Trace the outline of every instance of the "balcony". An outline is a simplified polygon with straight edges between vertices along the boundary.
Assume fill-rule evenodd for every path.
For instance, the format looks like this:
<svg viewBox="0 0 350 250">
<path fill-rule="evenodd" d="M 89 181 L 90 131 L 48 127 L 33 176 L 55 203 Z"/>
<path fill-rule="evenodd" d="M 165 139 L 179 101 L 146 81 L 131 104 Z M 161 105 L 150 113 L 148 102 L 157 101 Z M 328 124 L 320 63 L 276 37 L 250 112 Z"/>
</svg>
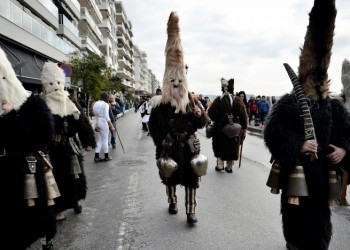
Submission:
<svg viewBox="0 0 350 250">
<path fill-rule="evenodd" d="M 81 37 L 82 50 L 87 50 L 93 52 L 98 55 L 101 56 L 103 56 L 103 54 L 100 50 L 93 42 L 88 36 L 84 35 Z"/>
<path fill-rule="evenodd" d="M 58 20 L 58 9 L 51 1 L 41 0 L 22 0 L 21 2 L 33 12 L 37 15 L 42 19 L 46 21 L 49 25 L 55 29 L 59 29 Z M 1 0 L 2 4 L 7 4 L 5 3 L 10 1 L 6 0 Z"/>
<path fill-rule="evenodd" d="M 81 8 L 81 21 L 85 22 L 87 25 L 89 30 L 91 30 L 96 36 L 99 40 L 99 42 L 101 42 L 103 41 L 103 37 L 101 31 L 100 31 L 98 26 L 95 22 L 95 21 L 90 14 L 87 8 L 86 7 L 82 7 L 84 8 Z"/>
<path fill-rule="evenodd" d="M 78 49 L 57 36 L 55 32 L 34 19 L 20 8 L 8 0 L 0 0 L 0 27 L 2 27 L 2 33 L 7 35 L 6 36 L 10 39 L 15 41 L 40 53 L 55 59 L 55 60 L 60 61 L 67 60 L 67 54 L 77 51 Z"/>
<path fill-rule="evenodd" d="M 103 29 L 107 29 L 107 30 L 110 34 L 112 31 L 112 27 L 109 19 L 105 19 L 107 20 L 103 20 L 103 22 L 99 24 L 97 24 L 98 27 L 102 29 L 103 27 Z"/>
<path fill-rule="evenodd" d="M 66 5 L 72 12 L 77 18 L 78 19 L 80 19 L 80 5 L 78 1 L 76 0 L 63 0 L 64 3 L 66 3 Z M 40 0 L 42 1 L 44 0 Z"/>
<path fill-rule="evenodd" d="M 79 35 L 79 30 L 71 23 L 67 17 L 62 14 L 60 14 L 59 17 L 59 28 L 57 31 L 57 35 L 60 35 L 65 37 L 68 39 L 79 48 L 81 47 L 81 43 Z"/>
<path fill-rule="evenodd" d="M 101 14 L 102 14 L 104 18 L 106 18 L 110 17 L 112 12 L 108 1 L 104 0 L 99 6 L 98 4 L 99 10 L 100 8 Z"/>
<path fill-rule="evenodd" d="M 103 20 L 102 14 L 100 12 L 99 8 L 96 3 L 95 0 L 80 0 L 80 6 L 83 7 L 89 8 L 91 12 L 91 17 L 92 15 L 96 23 L 101 23 Z"/>
</svg>

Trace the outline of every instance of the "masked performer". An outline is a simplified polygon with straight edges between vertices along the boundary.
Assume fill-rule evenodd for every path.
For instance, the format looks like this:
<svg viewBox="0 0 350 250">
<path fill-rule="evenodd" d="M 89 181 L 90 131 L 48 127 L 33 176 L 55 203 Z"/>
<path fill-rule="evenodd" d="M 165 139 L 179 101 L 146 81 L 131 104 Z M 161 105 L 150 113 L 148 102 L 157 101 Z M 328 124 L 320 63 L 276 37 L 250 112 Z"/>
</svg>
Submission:
<svg viewBox="0 0 350 250">
<path fill-rule="evenodd" d="M 166 186 L 166 192 L 168 196 L 169 208 L 169 213 L 176 214 L 178 210 L 177 206 L 176 185 L 180 184 L 185 186 L 186 197 L 185 202 L 187 218 L 187 222 L 191 224 L 198 221 L 195 215 L 196 201 L 196 191 L 199 186 L 199 178 L 195 173 L 191 166 L 191 160 L 195 155 L 193 148 L 199 149 L 199 142 L 195 135 L 196 130 L 205 126 L 208 120 L 206 113 L 202 110 L 192 100 L 188 90 L 183 54 L 179 32 L 179 19 L 176 13 L 172 12 L 169 17 L 167 30 L 168 38 L 165 50 L 166 58 L 166 62 L 163 83 L 163 91 L 162 96 L 158 103 L 155 103 L 151 113 L 148 125 L 149 125 L 150 133 L 156 146 L 156 158 L 159 162 L 170 156 L 175 161 L 178 167 L 169 177 L 164 177 L 164 172 L 160 172 L 160 176 L 164 185 Z M 165 163 L 166 167 L 170 167 Z"/>
<path fill-rule="evenodd" d="M 328 249 L 332 234 L 331 213 L 329 206 L 330 200 L 337 199 L 338 194 L 330 192 L 331 188 L 339 186 L 333 184 L 337 179 L 330 179 L 334 168 L 339 167 L 350 148 L 350 117 L 340 100 L 329 98 L 329 88 L 330 82 L 327 71 L 330 61 L 336 15 L 335 0 L 315 0 L 314 5 L 309 15 L 309 24 L 301 51 L 298 72 L 298 76 L 285 64 L 287 71 L 291 78 L 294 88 L 292 93 L 284 95 L 274 106 L 264 130 L 264 140 L 274 159 L 280 166 L 281 210 L 284 235 L 288 249 Z M 306 188 L 302 190 L 302 183 L 306 183 Z"/>
<path fill-rule="evenodd" d="M 25 249 L 41 237 L 43 249 L 53 249 L 52 240 L 56 232 L 56 222 L 53 208 L 54 200 L 59 194 L 51 170 L 51 164 L 47 163 L 42 151 L 49 143 L 53 135 L 53 118 L 48 107 L 40 96 L 26 91 L 18 79 L 4 51 L 0 47 L 0 100 L 2 107 L 0 111 L 0 161 L 2 180 L 0 184 L 0 190 L 2 190 L 2 197 L 1 213 L 3 217 L 1 223 L 1 242 L 8 242 L 10 249 Z"/>
<path fill-rule="evenodd" d="M 220 171 L 225 169 L 226 172 L 231 173 L 234 164 L 234 160 L 239 160 L 239 149 L 245 137 L 248 120 L 244 103 L 238 98 L 233 95 L 234 91 L 234 78 L 227 81 L 222 78 L 221 81 L 222 86 L 221 87 L 223 94 L 222 96 L 216 98 L 208 110 L 208 114 L 210 118 L 214 123 L 212 134 L 212 145 L 215 157 L 217 158 L 217 164 L 215 168 L 216 171 Z M 236 128 L 228 124 L 239 123 L 241 128 Z M 231 127 L 231 130 L 225 130 Z M 226 161 L 226 168 L 224 166 Z"/>
<path fill-rule="evenodd" d="M 44 64 L 42 75 L 42 80 L 44 97 L 54 117 L 54 137 L 49 146 L 48 150 L 51 161 L 54 168 L 53 172 L 57 182 L 61 195 L 57 200 L 55 206 L 56 216 L 57 220 L 61 220 L 66 219 L 63 211 L 73 208 L 76 213 L 81 213 L 82 208 L 78 200 L 85 199 L 87 191 L 86 177 L 84 172 L 83 157 L 81 147 L 88 151 L 92 150 L 96 143 L 93 129 L 89 121 L 84 112 L 80 112 L 77 106 L 69 97 L 69 93 L 64 90 L 65 76 L 63 71 L 56 63 L 48 62 Z"/>
<path fill-rule="evenodd" d="M 348 112 L 350 112 L 350 63 L 346 58 L 343 62 L 342 69 L 342 74 L 341 79 L 343 86 L 341 97 Z M 347 187 L 349 184 L 350 179 L 349 177 L 350 165 L 350 161 L 346 163 L 343 168 L 340 168 L 340 175 L 342 184 L 341 193 L 339 199 L 339 204 L 343 206 L 349 206 L 349 204 L 347 200 L 346 199 L 347 191 Z M 349 158 L 348 156 L 347 159 Z"/>
</svg>

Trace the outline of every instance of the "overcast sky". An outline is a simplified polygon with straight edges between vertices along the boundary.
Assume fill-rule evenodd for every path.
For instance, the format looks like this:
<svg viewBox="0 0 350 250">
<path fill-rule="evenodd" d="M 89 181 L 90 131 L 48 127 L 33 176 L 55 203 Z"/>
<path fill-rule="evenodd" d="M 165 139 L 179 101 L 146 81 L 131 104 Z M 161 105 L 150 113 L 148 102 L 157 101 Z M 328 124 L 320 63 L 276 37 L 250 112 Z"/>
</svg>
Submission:
<svg viewBox="0 0 350 250">
<path fill-rule="evenodd" d="M 313 5 L 314 0 L 149 0 L 122 0 L 127 17 L 133 25 L 133 43 L 147 54 L 148 67 L 155 74 L 158 81 L 162 84 L 165 61 L 164 51 L 167 38 L 166 29 L 169 16 L 172 10 L 179 14 L 179 22 L 185 62 L 189 67 L 187 76 L 190 91 L 207 95 L 220 95 L 220 78 L 235 78 L 235 91 L 244 90 L 247 94 L 264 95 L 269 96 L 274 95 L 278 96 L 292 91 L 292 85 L 282 63 L 288 63 L 296 72 L 299 62 L 300 48 L 303 44 L 308 22 L 308 15 Z M 337 13 L 333 54 L 328 72 L 331 80 L 331 91 L 338 93 L 342 90 L 341 77 L 341 71 L 342 63 L 345 58 L 350 59 L 350 0 L 336 0 Z"/>
</svg>

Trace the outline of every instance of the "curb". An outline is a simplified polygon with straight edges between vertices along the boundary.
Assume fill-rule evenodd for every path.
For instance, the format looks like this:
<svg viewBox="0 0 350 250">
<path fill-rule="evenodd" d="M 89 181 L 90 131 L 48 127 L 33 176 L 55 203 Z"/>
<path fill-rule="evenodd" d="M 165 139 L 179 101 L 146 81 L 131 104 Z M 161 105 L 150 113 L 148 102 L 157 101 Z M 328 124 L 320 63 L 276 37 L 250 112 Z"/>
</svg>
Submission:
<svg viewBox="0 0 350 250">
<path fill-rule="evenodd" d="M 263 137 L 263 128 L 262 128 L 258 126 L 248 126 L 247 130 L 250 132 L 251 132 L 260 136 Z"/>
</svg>

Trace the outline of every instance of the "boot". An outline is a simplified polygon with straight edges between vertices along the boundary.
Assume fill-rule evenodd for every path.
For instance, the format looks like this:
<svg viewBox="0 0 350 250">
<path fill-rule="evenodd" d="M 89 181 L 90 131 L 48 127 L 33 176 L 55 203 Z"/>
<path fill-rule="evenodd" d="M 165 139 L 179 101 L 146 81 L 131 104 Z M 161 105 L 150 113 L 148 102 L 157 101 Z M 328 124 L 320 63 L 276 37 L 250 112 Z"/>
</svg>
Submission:
<svg viewBox="0 0 350 250">
<path fill-rule="evenodd" d="M 166 191 L 168 198 L 169 206 L 168 210 L 170 214 L 177 214 L 178 210 L 177 205 L 176 186 L 171 186 L 167 185 L 166 187 Z"/>
<path fill-rule="evenodd" d="M 104 161 L 108 161 L 112 160 L 112 158 L 108 156 L 110 155 L 107 153 L 105 153 L 105 156 Z"/>
<path fill-rule="evenodd" d="M 73 207 L 75 208 L 73 208 L 76 214 L 80 214 L 82 211 L 82 206 L 78 203 Z"/>
<path fill-rule="evenodd" d="M 217 158 L 217 166 L 215 168 L 216 171 L 219 171 L 224 170 L 224 161 L 220 159 L 222 158 Z"/>
<path fill-rule="evenodd" d="M 53 243 L 51 239 L 50 242 L 49 240 L 46 244 L 42 244 L 42 250 L 54 250 L 53 245 Z"/>
<path fill-rule="evenodd" d="M 95 153 L 94 162 L 97 163 L 102 161 L 102 160 L 99 155 L 99 153 Z"/>
<path fill-rule="evenodd" d="M 196 201 L 196 188 L 186 187 L 185 188 L 185 202 L 187 218 L 187 222 L 190 224 L 192 224 L 198 222 L 198 221 L 195 215 Z"/>
<path fill-rule="evenodd" d="M 169 205 L 169 209 L 168 210 L 170 214 L 177 214 L 178 212 L 178 210 L 177 203 L 170 203 Z"/>
<path fill-rule="evenodd" d="M 232 173 L 233 161 L 227 161 L 227 166 L 225 167 L 225 171 L 228 173 Z"/>
<path fill-rule="evenodd" d="M 194 213 L 190 213 L 188 214 L 187 215 L 187 220 L 188 224 L 193 224 L 198 222 L 198 220 L 195 215 Z"/>
</svg>

